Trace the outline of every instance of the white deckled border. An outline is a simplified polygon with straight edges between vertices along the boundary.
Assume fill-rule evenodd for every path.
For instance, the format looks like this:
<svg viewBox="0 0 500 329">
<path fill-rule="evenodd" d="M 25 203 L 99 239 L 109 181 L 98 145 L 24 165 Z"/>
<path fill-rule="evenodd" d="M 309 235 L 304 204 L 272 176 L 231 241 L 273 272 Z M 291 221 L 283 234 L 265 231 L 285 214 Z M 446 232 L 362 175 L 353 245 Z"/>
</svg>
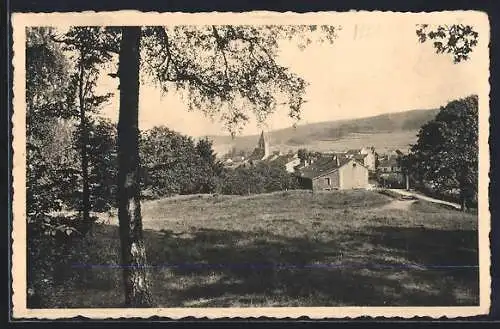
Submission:
<svg viewBox="0 0 500 329">
<path fill-rule="evenodd" d="M 408 318 L 428 316 L 433 318 L 446 317 L 453 318 L 487 314 L 490 306 L 490 245 L 489 241 L 490 225 L 489 199 L 488 195 L 489 181 L 489 43 L 490 36 L 488 15 L 477 11 L 455 11 L 410 13 L 354 11 L 348 12 L 283 13 L 260 11 L 244 13 L 164 13 L 129 11 L 103 12 L 88 12 L 75 13 L 14 13 L 12 17 L 14 54 L 13 97 L 13 183 L 14 195 L 12 207 L 13 213 L 12 297 L 14 318 L 54 319 L 81 316 L 98 319 L 138 317 L 145 318 L 155 316 L 177 319 L 187 317 L 207 318 L 262 317 L 289 318 L 308 317 L 312 319 L 333 318 L 352 318 L 364 316 L 379 317 L 397 317 Z M 52 26 L 65 27 L 81 25 L 183 25 L 206 24 L 271 24 L 275 25 L 298 24 L 319 24 L 337 25 L 357 23 L 382 23 L 387 20 L 404 23 L 451 24 L 464 23 L 473 25 L 479 34 L 479 42 L 474 55 L 482 59 L 478 69 L 484 77 L 479 94 L 479 226 L 480 305 L 471 307 L 279 307 L 257 308 L 163 308 L 141 309 L 26 309 L 26 177 L 25 58 L 25 26 Z"/>
</svg>

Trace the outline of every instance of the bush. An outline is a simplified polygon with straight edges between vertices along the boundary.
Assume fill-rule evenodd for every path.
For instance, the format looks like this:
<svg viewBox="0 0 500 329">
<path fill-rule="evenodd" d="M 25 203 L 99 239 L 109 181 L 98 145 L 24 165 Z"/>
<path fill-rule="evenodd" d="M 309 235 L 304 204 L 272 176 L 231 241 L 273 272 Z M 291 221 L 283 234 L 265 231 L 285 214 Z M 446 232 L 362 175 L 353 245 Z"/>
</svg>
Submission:
<svg viewBox="0 0 500 329">
<path fill-rule="evenodd" d="M 220 194 L 239 195 L 256 194 L 290 190 L 299 188 L 298 179 L 294 175 L 287 172 L 284 166 L 275 164 L 263 163 L 259 163 L 255 165 L 247 167 L 241 166 L 235 169 L 229 169 L 224 172 L 219 182 L 218 190 Z"/>
<path fill-rule="evenodd" d="M 165 127 L 156 127 L 143 133 L 141 137 L 140 149 L 143 172 L 143 189 L 148 190 L 149 196 L 156 198 L 181 194 L 214 193 L 217 185 L 217 178 L 222 169 L 222 165 L 217 161 L 210 140 L 203 139 L 196 142 L 191 138 L 180 134 Z"/>
<path fill-rule="evenodd" d="M 116 228 L 109 226 L 100 226 L 98 230 L 82 235 L 73 229 L 69 235 L 65 228 L 72 227 L 79 218 L 73 217 L 47 217 L 42 220 L 38 220 L 28 224 L 28 259 L 29 263 L 27 277 L 28 285 L 27 304 L 29 308 L 48 308 L 57 307 L 66 301 L 60 300 L 54 295 L 56 287 L 63 287 L 71 289 L 75 287 L 114 289 L 120 289 L 121 277 L 121 272 L 116 266 L 120 262 L 118 233 Z M 40 226 L 41 221 L 49 224 Z M 112 268 L 102 268 L 108 264 Z M 109 231 L 114 230 L 114 234 Z"/>
<path fill-rule="evenodd" d="M 73 249 L 70 247 L 73 240 L 81 236 L 76 228 L 78 221 L 78 217 L 57 217 L 45 215 L 29 216 L 27 228 L 27 243 L 28 255 L 27 253 L 28 271 L 27 275 L 28 283 L 28 307 L 33 308 L 40 307 L 41 297 L 51 292 L 55 283 L 63 281 L 66 275 L 71 253 L 78 252 L 78 248 Z"/>
</svg>

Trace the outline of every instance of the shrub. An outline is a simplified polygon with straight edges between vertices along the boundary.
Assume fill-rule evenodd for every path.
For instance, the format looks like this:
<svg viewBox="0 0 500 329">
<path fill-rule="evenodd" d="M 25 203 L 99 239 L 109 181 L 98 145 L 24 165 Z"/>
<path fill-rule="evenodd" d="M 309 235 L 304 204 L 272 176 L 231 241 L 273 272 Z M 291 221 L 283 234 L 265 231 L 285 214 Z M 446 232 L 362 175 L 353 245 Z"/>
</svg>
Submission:
<svg viewBox="0 0 500 329">
<path fill-rule="evenodd" d="M 143 133 L 141 137 L 141 144 L 140 148 L 143 171 L 143 189 L 149 190 L 149 195 L 155 198 L 180 194 L 210 193 L 215 192 L 218 178 L 223 166 L 217 161 L 210 140 L 203 139 L 196 142 L 191 138 L 180 134 L 165 127 L 156 127 Z"/>
<path fill-rule="evenodd" d="M 299 188 L 298 180 L 294 175 L 287 172 L 284 166 L 270 163 L 259 163 L 255 165 L 247 167 L 241 166 L 235 169 L 229 169 L 224 172 L 219 182 L 218 190 L 223 194 L 233 194 L 240 195 L 264 193 L 279 191 L 284 191 Z"/>
</svg>

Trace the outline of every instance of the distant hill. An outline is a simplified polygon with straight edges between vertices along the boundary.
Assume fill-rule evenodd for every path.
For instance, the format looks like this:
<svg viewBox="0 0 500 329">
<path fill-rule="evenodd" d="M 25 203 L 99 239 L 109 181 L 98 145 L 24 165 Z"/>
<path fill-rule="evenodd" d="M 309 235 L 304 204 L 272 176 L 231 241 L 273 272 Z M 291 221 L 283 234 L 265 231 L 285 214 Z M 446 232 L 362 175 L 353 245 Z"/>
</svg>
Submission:
<svg viewBox="0 0 500 329">
<path fill-rule="evenodd" d="M 299 125 L 295 128 L 291 127 L 269 132 L 270 143 L 272 151 L 278 149 L 284 152 L 304 147 L 310 149 L 321 151 L 352 148 L 358 148 L 364 146 L 373 146 L 377 149 L 407 148 L 408 144 L 416 142 L 416 134 L 421 126 L 435 117 L 440 109 L 430 109 L 428 110 L 413 110 L 402 112 L 386 114 L 357 119 L 342 120 Z M 239 136 L 233 140 L 230 136 L 206 136 L 214 142 L 214 150 L 222 155 L 234 147 L 238 150 L 251 151 L 257 144 L 259 135 Z"/>
</svg>

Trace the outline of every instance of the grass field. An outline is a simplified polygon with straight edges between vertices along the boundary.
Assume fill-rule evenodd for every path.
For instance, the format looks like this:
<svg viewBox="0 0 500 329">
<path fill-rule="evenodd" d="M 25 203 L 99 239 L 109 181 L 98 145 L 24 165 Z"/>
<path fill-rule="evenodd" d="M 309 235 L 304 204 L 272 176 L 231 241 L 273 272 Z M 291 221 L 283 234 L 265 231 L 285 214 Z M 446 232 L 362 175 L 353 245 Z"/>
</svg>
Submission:
<svg viewBox="0 0 500 329">
<path fill-rule="evenodd" d="M 418 306 L 478 305 L 478 281 L 477 216 L 427 204 L 421 201 L 412 202 L 405 210 L 388 207 L 393 201 L 390 197 L 370 191 L 315 193 L 304 191 L 289 191 L 255 196 L 187 196 L 144 202 L 143 209 L 145 236 L 151 268 L 152 291 L 158 307 L 236 307 L 281 306 Z M 117 223 L 114 217 L 109 224 L 100 224 L 80 248 L 94 268 L 73 268 L 68 271 L 84 280 L 59 283 L 49 297 L 45 295 L 46 307 L 119 307 L 123 301 L 120 268 L 101 266 L 119 264 Z"/>
</svg>

